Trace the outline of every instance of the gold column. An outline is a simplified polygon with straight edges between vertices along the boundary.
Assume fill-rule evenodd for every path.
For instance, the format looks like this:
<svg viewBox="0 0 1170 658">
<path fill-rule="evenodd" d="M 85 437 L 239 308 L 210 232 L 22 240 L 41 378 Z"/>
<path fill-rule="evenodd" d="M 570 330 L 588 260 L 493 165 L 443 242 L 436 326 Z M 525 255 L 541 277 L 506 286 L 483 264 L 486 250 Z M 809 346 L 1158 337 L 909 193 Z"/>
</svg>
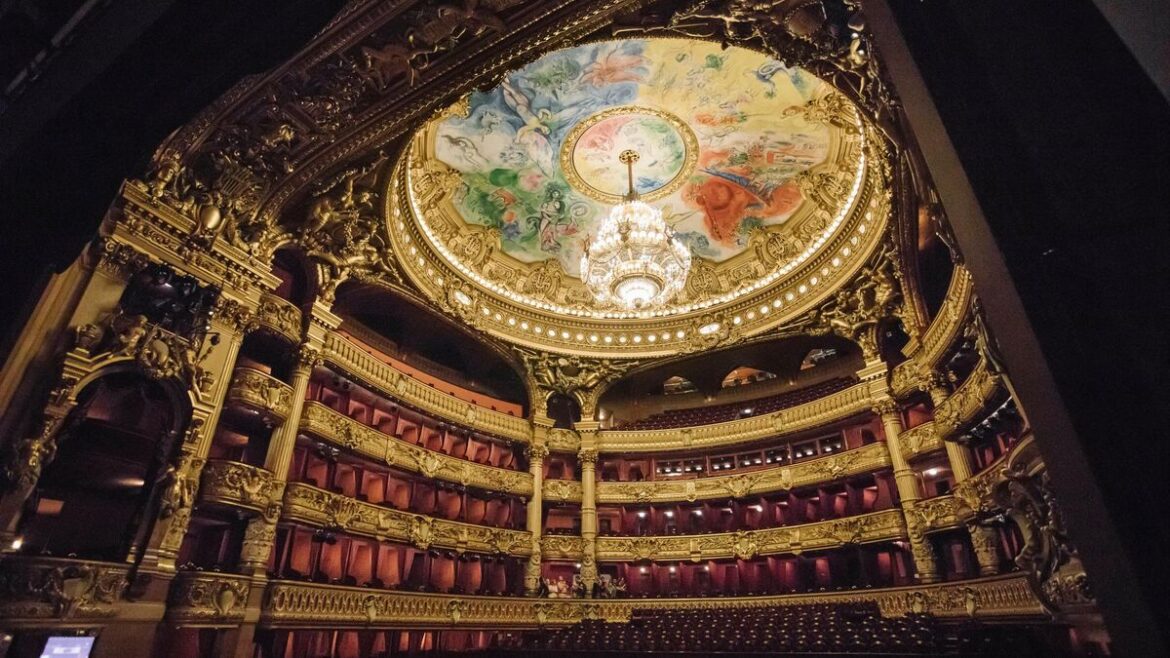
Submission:
<svg viewBox="0 0 1170 658">
<path fill-rule="evenodd" d="M 922 498 L 918 480 L 902 452 L 898 439 L 904 428 L 898 405 L 893 399 L 887 397 L 876 401 L 873 410 L 880 415 L 885 435 L 885 443 L 890 457 L 901 506 L 906 525 L 918 579 L 925 583 L 938 582 L 939 576 L 934 551 L 925 534 L 925 526 L 920 518 L 912 510 L 914 504 Z"/>
<path fill-rule="evenodd" d="M 211 331 L 227 336 L 228 340 L 212 351 L 203 365 L 207 371 L 216 373 L 214 386 L 206 403 L 197 404 L 193 410 L 179 454 L 174 464 L 169 468 L 159 512 L 159 520 L 152 532 L 140 569 L 156 566 L 162 572 L 175 572 L 175 561 L 188 529 L 202 473 L 231 381 L 231 373 L 235 366 L 245 336 L 251 329 L 253 315 L 248 306 L 223 297 L 211 319 Z"/>
<path fill-rule="evenodd" d="M 999 559 L 997 549 L 997 534 L 995 529 L 968 522 L 967 527 L 979 567 L 981 575 L 995 575 L 999 570 Z M 957 485 L 973 477 L 974 469 L 970 453 L 965 446 L 955 441 L 943 440 L 948 460 Z M 935 409 L 939 408 L 949 396 L 945 378 L 940 373 L 932 373 L 926 379 L 925 386 Z"/>
<path fill-rule="evenodd" d="M 534 441 L 526 450 L 526 455 L 529 460 L 529 467 L 533 480 L 533 493 L 527 507 L 527 530 L 532 533 L 532 553 L 529 560 L 525 577 L 525 589 L 527 594 L 534 595 L 539 587 L 541 572 L 542 497 L 544 460 L 549 453 L 548 448 L 534 436 Z M 544 437 L 539 437 L 542 442 Z"/>
<path fill-rule="evenodd" d="M 296 362 L 290 380 L 293 391 L 288 415 L 284 422 L 274 430 L 269 444 L 264 467 L 273 473 L 274 486 L 272 502 L 263 515 L 252 520 L 247 528 L 241 552 L 241 566 L 259 572 L 266 566 L 275 537 L 276 525 L 281 513 L 283 493 L 297 437 L 306 395 L 313 368 L 322 364 L 320 351 L 304 343 L 297 349 Z"/>
<path fill-rule="evenodd" d="M 581 469 L 582 498 L 581 507 L 581 531 L 583 542 L 583 556 L 580 574 L 587 598 L 592 597 L 592 589 L 598 578 L 596 562 L 597 517 L 596 502 L 596 482 L 595 467 L 598 455 L 595 449 L 583 448 L 577 453 Z"/>
</svg>

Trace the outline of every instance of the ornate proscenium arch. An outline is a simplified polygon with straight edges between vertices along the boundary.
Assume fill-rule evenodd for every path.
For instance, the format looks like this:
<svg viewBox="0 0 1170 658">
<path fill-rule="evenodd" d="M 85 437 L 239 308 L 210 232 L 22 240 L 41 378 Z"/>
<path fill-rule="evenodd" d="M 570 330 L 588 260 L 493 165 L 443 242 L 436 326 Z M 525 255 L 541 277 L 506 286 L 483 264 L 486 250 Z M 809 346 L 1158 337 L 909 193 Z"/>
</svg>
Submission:
<svg viewBox="0 0 1170 658">
<path fill-rule="evenodd" d="M 380 189 L 377 180 L 394 142 L 444 103 L 478 85 L 486 89 L 516 67 L 558 48 L 578 43 L 608 23 L 621 38 L 681 36 L 756 49 L 786 66 L 807 69 L 842 93 L 797 109 L 805 121 L 820 122 L 852 139 L 866 134 L 864 151 L 875 189 L 860 189 L 859 211 L 843 239 L 861 242 L 847 251 L 815 257 L 772 299 L 746 299 L 738 306 L 693 312 L 676 326 L 662 326 L 640 338 L 627 332 L 601 333 L 584 326 L 545 327 L 544 335 L 515 333 L 504 312 L 474 315 L 476 327 L 534 348 L 627 357 L 652 356 L 733 343 L 740 336 L 766 331 L 823 299 L 833 286 L 827 282 L 852 273 L 873 242 L 855 231 L 863 223 L 873 237 L 887 218 L 891 130 L 883 109 L 888 92 L 869 53 L 863 25 L 854 25 L 856 8 L 850 2 L 784 3 L 747 8 L 737 3 L 701 3 L 693 7 L 656 6 L 636 11 L 637 3 L 574 3 L 554 9 L 495 0 L 460 18 L 432 4 L 392 3 L 354 8 L 338 17 L 308 49 L 282 67 L 262 77 L 244 81 L 159 148 L 142 190 L 197 220 L 203 240 L 224 239 L 264 259 L 278 247 L 295 241 L 319 264 L 325 300 L 339 281 L 349 277 L 397 279 L 404 255 L 388 258 L 384 232 L 370 222 Z M 444 277 L 443 293 L 461 299 L 477 299 L 456 277 Z M 816 175 L 801 184 L 801 194 L 815 200 L 830 187 Z M 436 283 L 424 274 L 410 279 L 429 297 Z M 692 287 L 719 277 L 700 266 Z M 775 252 L 767 240 L 753 241 L 752 248 L 765 255 Z M 780 68 L 756 71 L 770 83 Z M 394 198 L 380 201 L 394 209 Z M 751 310 L 771 303 L 769 311 Z"/>
</svg>

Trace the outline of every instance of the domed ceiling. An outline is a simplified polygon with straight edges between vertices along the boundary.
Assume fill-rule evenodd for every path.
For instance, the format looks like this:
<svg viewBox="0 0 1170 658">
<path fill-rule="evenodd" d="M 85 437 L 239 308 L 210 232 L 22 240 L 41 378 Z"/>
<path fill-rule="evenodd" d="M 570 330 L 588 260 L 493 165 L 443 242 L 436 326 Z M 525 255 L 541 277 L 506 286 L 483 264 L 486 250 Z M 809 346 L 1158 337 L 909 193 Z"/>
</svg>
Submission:
<svg viewBox="0 0 1170 658">
<path fill-rule="evenodd" d="M 387 195 L 394 247 L 414 283 L 444 301 L 449 310 L 485 330 L 524 344 L 565 352 L 604 352 L 625 356 L 649 356 L 703 348 L 731 333 L 763 332 L 830 291 L 832 283 L 855 270 L 888 212 L 885 191 L 858 113 L 840 92 L 801 68 L 790 68 L 755 51 L 691 39 L 656 38 L 592 43 L 552 52 L 505 77 L 495 88 L 470 95 L 429 122 L 415 136 Z M 626 312 L 597 303 L 578 276 L 585 241 L 626 191 L 627 173 L 616 157 L 625 148 L 639 152 L 634 184 L 644 200 L 658 207 L 694 256 L 687 286 L 664 308 Z"/>
</svg>

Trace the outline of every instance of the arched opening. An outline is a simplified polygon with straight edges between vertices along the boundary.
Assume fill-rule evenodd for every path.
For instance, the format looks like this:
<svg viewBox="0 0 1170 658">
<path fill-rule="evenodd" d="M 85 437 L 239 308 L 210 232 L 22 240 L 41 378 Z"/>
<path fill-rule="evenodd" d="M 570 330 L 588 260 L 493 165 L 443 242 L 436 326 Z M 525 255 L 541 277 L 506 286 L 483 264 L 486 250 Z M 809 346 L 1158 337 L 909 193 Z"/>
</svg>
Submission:
<svg viewBox="0 0 1170 658">
<path fill-rule="evenodd" d="M 836 360 L 840 357 L 840 353 L 837 348 L 828 347 L 810 349 L 800 362 L 799 371 L 805 371 L 814 368 L 822 364 Z"/>
<path fill-rule="evenodd" d="M 575 423 L 581 421 L 581 407 L 575 398 L 569 395 L 561 393 L 552 393 L 547 400 L 547 416 L 554 420 L 554 428 L 573 429 Z"/>
<path fill-rule="evenodd" d="M 670 377 L 663 382 L 663 395 L 672 395 L 692 393 L 699 391 L 697 387 L 691 380 L 679 375 L 676 375 Z"/>
<path fill-rule="evenodd" d="M 55 458 L 46 466 L 27 506 L 20 530 L 24 552 L 105 560 L 124 560 L 132 545 L 139 545 L 147 530 L 143 523 L 165 467 L 175 449 L 180 428 L 186 423 L 188 411 L 164 386 L 137 373 L 123 372 L 107 375 L 90 384 L 79 396 L 79 404 L 62 429 Z"/>
<path fill-rule="evenodd" d="M 723 379 L 721 385 L 721 389 L 725 389 L 754 384 L 760 382 L 776 379 L 777 375 L 772 372 L 748 366 L 738 366 L 727 373 Z"/>
</svg>

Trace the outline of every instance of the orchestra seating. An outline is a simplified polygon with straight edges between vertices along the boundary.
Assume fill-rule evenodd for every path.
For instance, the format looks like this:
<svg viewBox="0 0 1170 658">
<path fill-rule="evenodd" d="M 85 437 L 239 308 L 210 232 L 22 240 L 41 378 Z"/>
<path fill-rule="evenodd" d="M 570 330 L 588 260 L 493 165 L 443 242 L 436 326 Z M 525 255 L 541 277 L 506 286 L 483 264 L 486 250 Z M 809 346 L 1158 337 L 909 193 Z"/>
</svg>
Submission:
<svg viewBox="0 0 1170 658">
<path fill-rule="evenodd" d="M 892 618 L 882 618 L 875 604 L 810 604 L 731 609 L 710 608 L 685 610 L 649 611 L 635 615 L 629 624 L 613 624 L 590 619 L 569 628 L 547 633 L 532 633 L 525 637 L 525 649 L 552 652 L 601 651 L 647 651 L 677 653 L 742 652 L 778 653 L 829 653 L 874 652 L 932 654 L 939 652 L 936 625 L 932 617 L 920 615 Z"/>
<path fill-rule="evenodd" d="M 849 377 L 839 377 L 803 388 L 759 399 L 686 409 L 669 410 L 640 419 L 617 425 L 614 430 L 652 430 L 713 424 L 731 421 L 741 418 L 766 414 L 812 401 L 843 390 L 856 383 L 857 379 Z"/>
</svg>

